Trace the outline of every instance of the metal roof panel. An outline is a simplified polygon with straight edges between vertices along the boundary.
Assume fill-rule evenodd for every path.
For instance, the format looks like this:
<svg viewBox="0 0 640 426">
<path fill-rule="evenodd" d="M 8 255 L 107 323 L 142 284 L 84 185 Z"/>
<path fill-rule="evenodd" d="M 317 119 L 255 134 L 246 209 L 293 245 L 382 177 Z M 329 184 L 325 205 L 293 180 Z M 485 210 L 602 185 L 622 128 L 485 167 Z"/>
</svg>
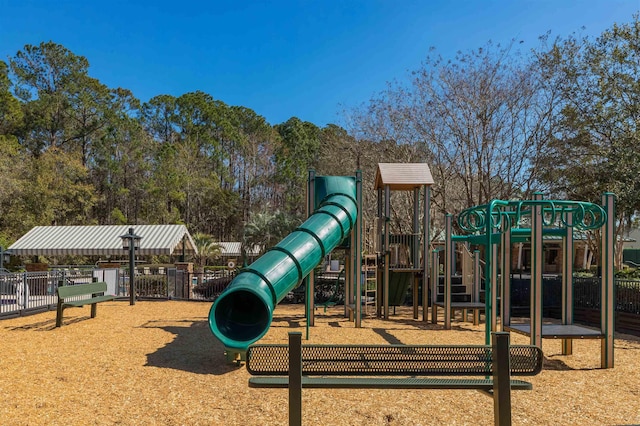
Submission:
<svg viewBox="0 0 640 426">
<path fill-rule="evenodd" d="M 375 185 L 375 189 L 382 189 L 388 185 L 391 190 L 410 190 L 423 185 L 433 185 L 434 181 L 430 171 L 429 166 L 425 163 L 379 163 L 376 173 Z"/>
<path fill-rule="evenodd" d="M 133 228 L 135 234 L 141 236 L 140 247 L 137 255 L 169 255 L 182 252 L 183 239 L 185 244 L 185 253 L 198 253 L 194 242 L 185 225 L 102 225 L 100 226 L 36 226 L 9 247 L 12 253 L 18 255 L 40 255 L 49 256 L 72 255 L 120 255 L 124 253 L 120 236 L 128 233 L 129 228 Z"/>
</svg>

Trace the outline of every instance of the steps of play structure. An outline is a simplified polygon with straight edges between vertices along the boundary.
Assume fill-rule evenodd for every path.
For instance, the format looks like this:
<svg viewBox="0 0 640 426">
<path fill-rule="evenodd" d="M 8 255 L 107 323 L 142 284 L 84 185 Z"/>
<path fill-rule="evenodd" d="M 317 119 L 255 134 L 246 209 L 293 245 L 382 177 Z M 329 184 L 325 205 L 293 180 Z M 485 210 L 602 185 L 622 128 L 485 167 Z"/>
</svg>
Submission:
<svg viewBox="0 0 640 426">
<path fill-rule="evenodd" d="M 452 293 L 451 296 L 451 300 L 453 303 L 462 302 L 471 302 L 471 295 L 469 294 L 458 293 L 456 294 Z M 444 295 L 439 293 L 436 297 L 436 302 L 444 302 Z"/>
<path fill-rule="evenodd" d="M 472 302 L 472 296 L 468 293 L 470 288 L 462 283 L 462 276 L 458 275 L 452 275 L 451 278 L 451 300 L 453 303 L 462 302 Z M 444 291 L 445 277 L 440 275 L 438 282 L 436 300 L 436 302 L 444 302 Z"/>
<path fill-rule="evenodd" d="M 462 276 L 458 275 L 452 275 L 451 278 L 452 285 L 461 284 L 462 284 Z M 439 283 L 440 285 L 444 285 L 444 276 L 439 276 Z"/>
<path fill-rule="evenodd" d="M 453 284 L 451 287 L 451 293 L 453 294 L 462 293 L 466 293 L 467 291 L 467 286 L 463 285 L 457 285 Z M 438 288 L 438 294 L 440 294 L 444 293 L 444 285 L 439 285 Z"/>
</svg>

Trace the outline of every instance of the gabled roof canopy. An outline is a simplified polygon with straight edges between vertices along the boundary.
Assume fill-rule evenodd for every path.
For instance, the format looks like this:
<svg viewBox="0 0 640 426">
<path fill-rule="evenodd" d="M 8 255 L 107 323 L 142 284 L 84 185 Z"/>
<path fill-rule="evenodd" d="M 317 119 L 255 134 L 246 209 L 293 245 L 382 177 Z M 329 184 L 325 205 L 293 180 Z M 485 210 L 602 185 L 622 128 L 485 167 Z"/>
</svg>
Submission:
<svg viewBox="0 0 640 426">
<path fill-rule="evenodd" d="M 241 242 L 216 242 L 215 244 L 219 245 L 221 249 L 220 255 L 223 257 L 240 257 L 242 254 L 241 250 L 242 244 Z M 260 252 L 260 247 L 255 246 L 251 249 L 247 250 L 246 254 L 250 256 L 257 256 Z"/>
<path fill-rule="evenodd" d="M 376 174 L 375 185 L 375 189 L 383 189 L 388 185 L 391 190 L 411 190 L 417 187 L 435 184 L 430 171 L 429 166 L 425 163 L 379 163 Z"/>
<path fill-rule="evenodd" d="M 133 228 L 135 234 L 141 237 L 139 250 L 135 253 L 139 255 L 169 255 L 182 253 L 183 243 L 186 254 L 197 253 L 197 249 L 192 238 L 185 225 L 106 225 L 102 226 L 36 226 L 8 248 L 15 255 L 36 255 L 53 256 L 76 255 L 122 255 L 127 253 L 123 250 L 121 236 L 128 233 L 129 228 Z"/>
</svg>

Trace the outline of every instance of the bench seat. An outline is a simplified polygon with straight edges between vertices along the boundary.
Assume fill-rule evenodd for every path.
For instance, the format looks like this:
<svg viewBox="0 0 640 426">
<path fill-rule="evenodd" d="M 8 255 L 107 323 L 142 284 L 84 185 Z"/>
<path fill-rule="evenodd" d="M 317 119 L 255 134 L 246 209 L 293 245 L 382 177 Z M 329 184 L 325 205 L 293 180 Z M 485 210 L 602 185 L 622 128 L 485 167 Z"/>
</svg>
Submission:
<svg viewBox="0 0 640 426">
<path fill-rule="evenodd" d="M 348 389 L 463 389 L 492 391 L 494 386 L 493 379 L 413 378 L 415 377 L 403 378 L 395 377 L 384 378 L 378 377 L 374 378 L 350 377 L 316 377 L 302 376 L 302 388 L 318 389 L 325 388 Z M 289 377 L 258 376 L 249 378 L 249 388 L 289 388 Z M 532 383 L 520 380 L 510 380 L 511 390 L 532 390 Z"/>
<path fill-rule="evenodd" d="M 114 300 L 116 296 L 108 295 L 101 295 L 103 296 L 90 297 L 92 298 L 69 301 L 66 301 L 62 304 L 66 307 L 80 307 L 84 306 L 88 304 L 92 304 L 107 301 Z"/>
<path fill-rule="evenodd" d="M 91 318 L 96 318 L 97 303 L 113 300 L 117 297 L 110 295 L 103 294 L 107 289 L 107 284 L 104 282 L 94 282 L 92 283 L 80 284 L 64 286 L 59 286 L 57 289 L 58 302 L 57 303 L 56 327 L 61 327 L 63 322 L 63 314 L 65 309 L 69 307 L 81 307 L 87 305 L 91 305 Z"/>
<path fill-rule="evenodd" d="M 492 333 L 492 345 L 329 345 L 323 344 L 301 345 L 302 334 L 298 332 L 289 332 L 289 345 L 254 345 L 248 348 L 246 359 L 246 367 L 251 376 L 248 383 L 250 388 L 287 388 L 289 392 L 289 426 L 298 426 L 302 425 L 302 389 L 429 389 L 478 390 L 493 397 L 495 426 L 511 426 L 511 390 L 532 390 L 532 384 L 526 381 L 511 379 L 511 375 L 534 376 L 542 370 L 543 354 L 540 348 L 529 345 L 509 346 L 509 333 Z"/>
</svg>

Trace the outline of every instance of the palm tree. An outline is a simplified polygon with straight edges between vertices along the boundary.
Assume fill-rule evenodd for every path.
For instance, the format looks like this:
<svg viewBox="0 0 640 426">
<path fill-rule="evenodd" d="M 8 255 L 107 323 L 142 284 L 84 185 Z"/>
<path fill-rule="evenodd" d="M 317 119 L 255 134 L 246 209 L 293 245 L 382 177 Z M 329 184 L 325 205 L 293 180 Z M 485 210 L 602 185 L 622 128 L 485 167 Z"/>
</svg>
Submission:
<svg viewBox="0 0 640 426">
<path fill-rule="evenodd" d="M 202 233 L 196 233 L 193 237 L 194 242 L 198 252 L 199 253 L 192 256 L 193 261 L 198 267 L 203 268 L 209 260 L 217 258 L 221 255 L 222 247 L 214 241 L 210 235 Z"/>
<path fill-rule="evenodd" d="M 278 210 L 274 212 L 265 210 L 258 213 L 254 213 L 246 224 L 244 230 L 242 246 L 243 257 L 246 259 L 246 252 L 252 248 L 259 248 L 260 254 L 277 244 L 283 238 L 300 224 L 300 220 Z"/>
<path fill-rule="evenodd" d="M 243 256 L 248 249 L 256 247 L 260 248 L 260 255 L 267 249 L 271 247 L 276 243 L 272 230 L 273 228 L 273 222 L 275 218 L 275 214 L 265 211 L 264 212 L 256 213 L 252 215 L 250 220 L 246 224 L 244 228 L 243 239 Z"/>
</svg>

